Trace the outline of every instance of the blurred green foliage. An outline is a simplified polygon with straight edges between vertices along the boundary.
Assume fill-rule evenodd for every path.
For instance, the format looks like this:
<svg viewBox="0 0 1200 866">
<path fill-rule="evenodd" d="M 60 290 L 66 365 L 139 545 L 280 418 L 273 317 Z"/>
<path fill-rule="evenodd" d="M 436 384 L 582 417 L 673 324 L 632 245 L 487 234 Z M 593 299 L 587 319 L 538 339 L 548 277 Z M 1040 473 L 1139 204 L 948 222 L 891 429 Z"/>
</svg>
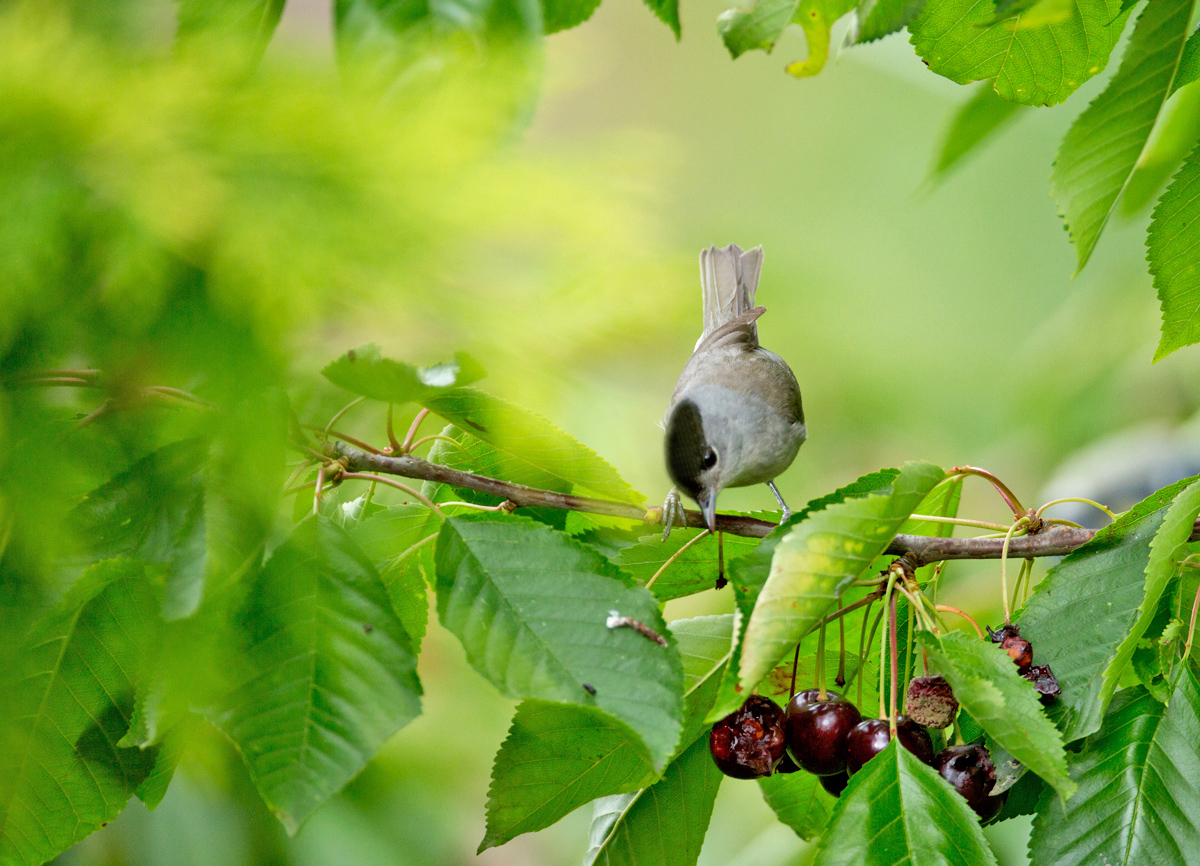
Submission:
<svg viewBox="0 0 1200 866">
<path fill-rule="evenodd" d="M 284 446 L 292 422 L 323 425 L 349 398 L 315 374 L 348 347 L 376 339 L 391 356 L 436 363 L 468 349 L 491 371 L 488 390 L 539 410 L 602 454 L 651 499 L 666 487 L 655 423 L 698 328 L 692 251 L 716 239 L 766 244 L 764 329 L 799 373 L 814 434 L 786 482 L 804 501 L 871 469 L 917 455 L 946 463 L 992 460 L 1029 487 L 1075 446 L 1149 415 L 1178 419 L 1196 411 L 1195 360 L 1179 354 L 1149 370 L 1157 310 L 1137 269 L 1139 232 L 1110 226 L 1113 246 L 1073 289 L 1061 283 L 1068 257 L 1048 209 L 1036 210 L 1046 171 L 1012 170 L 1029 154 L 1002 140 L 944 185 L 938 201 L 912 199 L 948 100 L 847 60 L 802 94 L 761 55 L 730 67 L 715 37 L 676 46 L 665 28 L 650 30 L 647 10 L 603 9 L 588 27 L 544 42 L 539 36 L 588 18 L 595 5 L 510 2 L 404 4 L 341 0 L 322 10 L 336 26 L 337 67 L 301 39 L 264 50 L 284 6 L 277 1 L 0 2 L 0 666 L 6 678 L 45 675 L 54 651 L 97 640 L 116 666 L 62 677 L 89 692 L 46 691 L 49 705 L 70 708 L 79 731 L 61 743 L 123 772 L 104 781 L 105 808 L 85 818 L 109 822 L 133 791 L 142 799 L 61 859 L 79 863 L 464 863 L 483 836 L 488 770 L 514 707 L 469 670 L 459 647 L 432 622 L 423 644 L 424 711 L 291 839 L 252 786 L 242 755 L 208 720 L 235 673 L 220 624 L 242 617 L 258 594 L 249 571 L 285 543 L 294 504 L 280 495 L 295 458 Z M 722 788 L 703 858 L 727 863 L 769 820 L 757 793 Z M 575 862 L 585 852 L 586 814 L 483 855 L 480 862 Z M 395 601 L 433 566 L 389 563 L 372 563 Z M 155 623 L 158 651 L 147 671 L 124 670 L 138 623 Z M 1021 120 L 1045 165 L 1064 120 Z M 707 593 L 667 608 L 672 615 L 732 610 L 730 598 Z M 1165 142 L 1156 189 L 1186 155 L 1187 130 Z M 12 720 L 27 709 L 14 700 L 0 716 L 6 778 L 11 782 Z M 380 408 L 347 415 L 346 428 L 378 438 Z M 869 61 L 903 69 L 890 40 L 862 50 Z M 994 595 L 948 579 L 969 605 L 994 605 Z M 396 614 L 411 636 L 427 614 L 415 605 Z M 651 10 L 679 33 L 680 8 L 666 1 Z M 86 566 L 97 556 L 135 558 L 145 566 Z M 473 442 L 468 460 L 510 465 Z M 332 512 L 362 491 L 337 490 L 325 505 Z M 379 510 L 372 519 L 415 523 L 403 511 Z M 717 7 L 682 10 L 710 27 Z M 283 599 L 299 589 L 284 577 L 271 584 Z M 161 741 L 153 770 L 138 747 Z M 381 490 L 378 501 L 399 510 L 400 495 Z M 877 5 L 898 21 L 909 5 Z M 747 490 L 728 504 L 763 504 Z M 800 848 L 789 836 L 778 862 Z M 185 694 L 155 687 L 187 681 Z"/>
</svg>

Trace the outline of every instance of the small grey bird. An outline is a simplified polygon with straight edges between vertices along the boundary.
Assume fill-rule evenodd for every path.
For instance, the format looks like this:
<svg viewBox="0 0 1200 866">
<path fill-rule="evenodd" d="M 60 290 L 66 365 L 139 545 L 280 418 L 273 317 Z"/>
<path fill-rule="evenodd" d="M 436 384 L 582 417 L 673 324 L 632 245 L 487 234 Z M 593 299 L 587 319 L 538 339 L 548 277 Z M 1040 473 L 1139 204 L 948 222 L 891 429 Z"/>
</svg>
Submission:
<svg viewBox="0 0 1200 866">
<path fill-rule="evenodd" d="M 767 483 L 783 510 L 783 520 L 791 513 L 772 481 L 790 466 L 807 435 L 799 387 L 790 367 L 777 355 L 759 346 L 756 321 L 766 310 L 753 305 L 763 259 L 761 246 L 745 252 L 733 243 L 722 250 L 714 247 L 700 252 L 704 330 L 680 376 L 665 415 L 665 454 L 668 473 L 676 486 L 668 495 L 664 507 L 665 540 L 673 523 L 684 523 L 678 490 L 695 500 L 709 529 L 715 531 L 716 499 L 723 488 Z"/>
</svg>

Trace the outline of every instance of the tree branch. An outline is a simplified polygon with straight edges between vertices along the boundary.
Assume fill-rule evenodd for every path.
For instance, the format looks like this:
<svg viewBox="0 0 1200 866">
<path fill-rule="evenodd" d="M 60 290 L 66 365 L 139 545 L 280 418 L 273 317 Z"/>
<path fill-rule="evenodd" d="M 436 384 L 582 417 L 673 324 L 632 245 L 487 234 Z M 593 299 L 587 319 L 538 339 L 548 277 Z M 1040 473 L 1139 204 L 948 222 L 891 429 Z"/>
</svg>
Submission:
<svg viewBox="0 0 1200 866">
<path fill-rule="evenodd" d="M 325 456 L 339 463 L 350 473 L 367 471 L 447 484 L 500 497 L 518 507 L 545 507 L 614 516 L 653 525 L 661 524 L 662 507 L 647 509 L 637 505 L 555 492 L 521 485 L 451 468 L 409 455 L 397 456 L 370 453 L 338 441 L 327 441 L 324 446 Z M 917 567 L 943 560 L 970 559 L 999 559 L 1004 545 L 1004 538 L 945 538 L 900 534 L 893 539 L 884 554 L 906 557 L 910 565 Z M 1094 537 L 1095 530 L 1058 526 L 1051 526 L 1040 533 L 1009 539 L 1008 556 L 1013 559 L 1066 555 Z M 772 522 L 746 516 L 717 514 L 716 521 L 718 531 L 748 537 L 764 537 L 777 527 Z M 686 527 L 704 528 L 706 524 L 700 511 L 685 510 Z M 1200 541 L 1200 520 L 1196 520 L 1189 541 Z"/>
</svg>

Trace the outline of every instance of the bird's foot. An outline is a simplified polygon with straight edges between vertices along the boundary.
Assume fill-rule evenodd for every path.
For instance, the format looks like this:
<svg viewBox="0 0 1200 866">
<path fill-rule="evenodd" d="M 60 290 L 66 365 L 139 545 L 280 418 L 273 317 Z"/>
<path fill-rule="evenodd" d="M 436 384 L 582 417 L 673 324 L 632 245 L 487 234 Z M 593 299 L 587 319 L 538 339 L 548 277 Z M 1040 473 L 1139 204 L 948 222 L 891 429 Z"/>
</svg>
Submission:
<svg viewBox="0 0 1200 866">
<path fill-rule="evenodd" d="M 682 502 L 677 488 L 672 488 L 667 495 L 663 507 L 662 519 L 664 527 L 663 542 L 667 540 L 673 527 L 677 525 L 683 527 L 687 525 L 686 516 Z"/>
</svg>

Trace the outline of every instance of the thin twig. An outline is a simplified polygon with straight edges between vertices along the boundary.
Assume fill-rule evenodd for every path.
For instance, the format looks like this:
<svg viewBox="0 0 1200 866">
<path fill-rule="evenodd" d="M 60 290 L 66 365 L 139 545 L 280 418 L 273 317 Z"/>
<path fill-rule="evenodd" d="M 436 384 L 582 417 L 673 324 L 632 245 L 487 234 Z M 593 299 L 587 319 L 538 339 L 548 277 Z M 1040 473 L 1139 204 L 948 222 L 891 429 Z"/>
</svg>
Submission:
<svg viewBox="0 0 1200 866">
<path fill-rule="evenodd" d="M 415 489 L 393 479 L 367 473 L 361 473 L 344 472 L 338 477 L 346 479 L 368 480 L 389 485 L 401 490 L 414 497 L 444 520 L 445 515 L 435 503 Z"/>
</svg>

